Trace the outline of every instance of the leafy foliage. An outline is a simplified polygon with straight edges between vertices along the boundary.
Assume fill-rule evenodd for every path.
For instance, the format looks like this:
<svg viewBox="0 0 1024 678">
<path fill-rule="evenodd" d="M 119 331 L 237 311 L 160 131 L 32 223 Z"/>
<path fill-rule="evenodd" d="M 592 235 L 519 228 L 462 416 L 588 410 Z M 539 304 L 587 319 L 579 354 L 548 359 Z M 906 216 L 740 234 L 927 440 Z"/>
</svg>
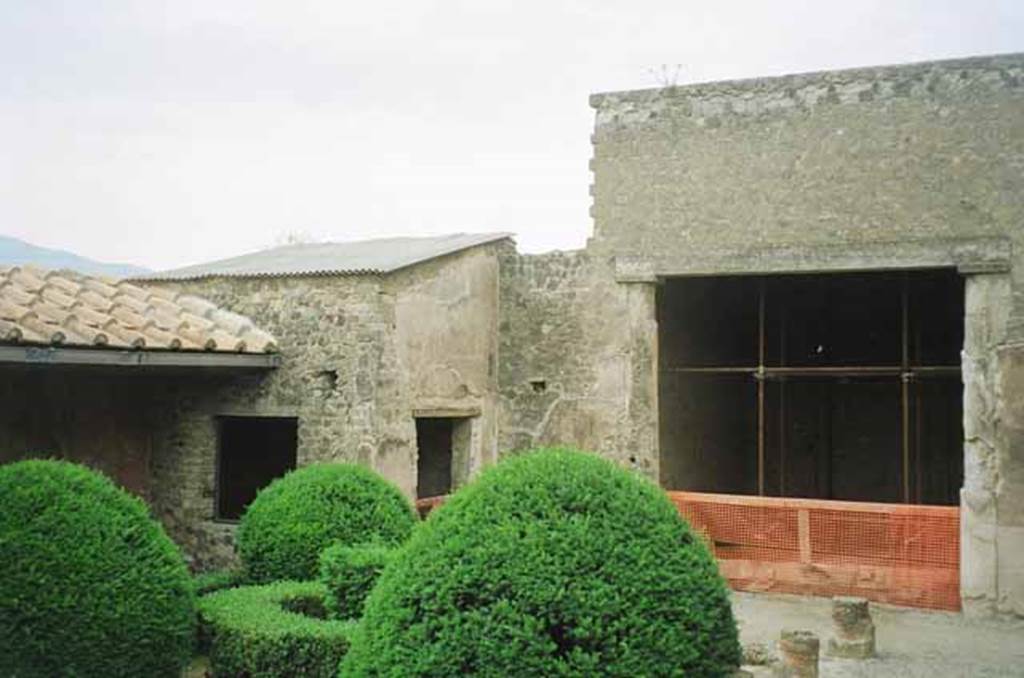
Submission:
<svg viewBox="0 0 1024 678">
<path fill-rule="evenodd" d="M 361 617 L 365 600 L 381 573 L 394 556 L 395 548 L 378 545 L 362 545 L 351 547 L 338 544 L 325 549 L 320 558 L 320 580 L 326 588 L 325 606 L 329 615 L 334 618 L 345 619 L 357 619 Z"/>
<path fill-rule="evenodd" d="M 60 461 L 29 460 L 0 466 L 0 561 L 4 567 L 0 583 L 0 676 L 177 676 L 189 659 L 193 647 L 195 623 L 193 586 L 181 554 L 141 501 L 114 485 L 109 479 L 82 466 Z"/>
<path fill-rule="evenodd" d="M 348 649 L 354 622 L 322 619 L 324 587 L 317 582 L 295 582 L 283 581 L 259 586 L 245 586 L 216 592 L 201 598 L 198 603 L 200 621 L 214 676 L 249 676 L 253 678 L 287 676 L 336 676 L 339 663 Z"/>
<path fill-rule="evenodd" d="M 328 545 L 369 543 L 398 544 L 408 537 L 417 518 L 411 505 L 396 487 L 374 472 L 358 465 L 342 464 L 322 464 L 300 468 L 275 481 L 261 491 L 243 516 L 237 535 L 238 548 L 249 580 L 258 583 L 287 579 L 309 580 L 317 578 L 319 555 Z"/>
<path fill-rule="evenodd" d="M 486 472 L 431 515 L 386 569 L 367 600 L 364 615 L 342 667 L 342 676 L 453 676 L 469 674 L 505 675 L 728 676 L 739 663 L 740 649 L 728 595 L 713 559 L 659 488 L 605 460 L 573 450 L 539 450 L 509 459 Z"/>
<path fill-rule="evenodd" d="M 193 583 L 196 594 L 200 596 L 217 591 L 236 587 L 244 583 L 242 573 L 236 570 L 225 569 L 223 570 L 215 570 L 199 573 L 193 576 Z"/>
</svg>

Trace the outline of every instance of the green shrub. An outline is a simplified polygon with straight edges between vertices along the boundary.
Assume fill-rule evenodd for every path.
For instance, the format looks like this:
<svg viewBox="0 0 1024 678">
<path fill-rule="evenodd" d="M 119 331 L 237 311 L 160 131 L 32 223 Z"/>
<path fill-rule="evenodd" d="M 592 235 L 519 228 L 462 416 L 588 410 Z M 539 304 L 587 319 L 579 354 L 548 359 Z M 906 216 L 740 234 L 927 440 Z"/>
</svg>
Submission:
<svg viewBox="0 0 1024 678">
<path fill-rule="evenodd" d="M 728 676 L 739 663 L 740 649 L 728 595 L 713 559 L 659 487 L 598 457 L 568 450 L 543 450 L 512 458 L 491 469 L 432 513 L 384 572 L 369 597 L 350 652 L 342 665 L 342 676 L 454 676 L 468 674 L 507 675 Z"/>
<path fill-rule="evenodd" d="M 335 543 L 352 544 L 375 542 L 398 545 L 408 537 L 416 520 L 416 515 L 411 505 L 398 489 L 376 473 L 361 466 L 345 464 L 324 464 L 302 467 L 273 482 L 259 493 L 242 518 L 237 535 L 238 548 L 248 579 L 257 584 L 277 580 L 311 580 L 317 577 L 319 555 L 326 547 Z"/>
<path fill-rule="evenodd" d="M 200 573 L 193 575 L 193 583 L 196 595 L 202 596 L 217 591 L 232 588 L 243 584 L 244 582 L 241 572 L 231 569 L 215 570 Z"/>
<path fill-rule="evenodd" d="M 392 559 L 396 550 L 391 547 L 372 544 L 351 547 L 337 544 L 326 549 L 320 556 L 320 580 L 326 588 L 325 606 L 330 617 L 342 619 L 357 619 L 361 617 L 365 600 L 383 570 Z"/>
<path fill-rule="evenodd" d="M 198 602 L 200 622 L 214 676 L 249 676 L 253 678 L 287 676 L 336 676 L 339 663 L 347 650 L 354 623 L 324 619 L 323 598 L 326 590 L 317 582 L 291 582 L 283 581 L 261 586 L 245 586 L 213 593 L 203 597 Z"/>
<path fill-rule="evenodd" d="M 178 676 L 192 653 L 195 617 L 193 587 L 183 557 L 140 500 L 128 494 L 105 477 L 82 466 L 60 461 L 29 460 L 0 466 L 0 564 L 0 676 Z"/>
</svg>

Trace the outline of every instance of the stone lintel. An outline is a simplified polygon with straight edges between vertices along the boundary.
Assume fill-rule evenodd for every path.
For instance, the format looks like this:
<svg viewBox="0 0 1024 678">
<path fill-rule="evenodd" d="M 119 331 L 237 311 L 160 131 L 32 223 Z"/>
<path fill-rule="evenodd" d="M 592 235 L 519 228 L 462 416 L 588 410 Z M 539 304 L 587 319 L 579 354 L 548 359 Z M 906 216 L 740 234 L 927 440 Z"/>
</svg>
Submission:
<svg viewBox="0 0 1024 678">
<path fill-rule="evenodd" d="M 296 418 L 300 417 L 300 410 L 293 406 L 284 406 L 262 405 L 256 407 L 234 406 L 223 407 L 218 403 L 209 408 L 203 408 L 203 410 L 214 416 L 223 417 L 266 417 L 289 418 Z"/>
<path fill-rule="evenodd" d="M 1011 243 L 1006 237 L 981 237 L 965 239 L 938 239 L 917 241 L 827 244 L 785 245 L 707 251 L 701 250 L 678 256 L 618 256 L 614 262 L 617 282 L 652 282 L 669 277 L 721 275 L 747 275 L 801 273 L 820 273 L 939 268 L 955 268 L 962 274 L 1009 272 L 1011 264 Z"/>
<path fill-rule="evenodd" d="M 415 408 L 411 411 L 414 418 L 463 418 L 476 417 L 481 415 L 482 411 L 479 406 L 460 406 L 456 407 L 444 406 L 433 407 Z"/>
</svg>

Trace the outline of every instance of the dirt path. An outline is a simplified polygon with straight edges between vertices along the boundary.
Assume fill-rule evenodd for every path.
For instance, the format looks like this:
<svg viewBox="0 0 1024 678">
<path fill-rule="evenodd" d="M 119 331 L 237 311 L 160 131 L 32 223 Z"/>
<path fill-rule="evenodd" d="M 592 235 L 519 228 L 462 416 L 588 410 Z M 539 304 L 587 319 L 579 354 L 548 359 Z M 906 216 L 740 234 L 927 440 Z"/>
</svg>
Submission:
<svg viewBox="0 0 1024 678">
<path fill-rule="evenodd" d="M 978 621 L 964 619 L 959 613 L 927 612 L 872 604 L 872 614 L 876 628 L 878 657 L 868 661 L 834 660 L 823 656 L 820 666 L 822 678 L 888 677 L 957 678 L 961 677 L 1024 676 L 1024 620 L 1008 621 Z M 740 626 L 741 640 L 744 644 L 755 642 L 774 644 L 783 628 L 790 627 L 811 630 L 818 634 L 824 648 L 831 631 L 830 601 L 826 599 L 736 592 L 734 596 L 734 610 Z"/>
</svg>

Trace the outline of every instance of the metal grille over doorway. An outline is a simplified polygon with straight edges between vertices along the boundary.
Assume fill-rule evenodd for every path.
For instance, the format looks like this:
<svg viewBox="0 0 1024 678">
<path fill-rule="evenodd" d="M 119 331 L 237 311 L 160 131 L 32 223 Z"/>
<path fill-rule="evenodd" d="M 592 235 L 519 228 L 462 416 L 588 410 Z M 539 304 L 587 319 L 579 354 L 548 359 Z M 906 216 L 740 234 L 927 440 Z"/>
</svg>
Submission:
<svg viewBox="0 0 1024 678">
<path fill-rule="evenodd" d="M 959 492 L 963 476 L 962 390 L 960 357 L 964 323 L 964 281 L 952 270 L 668 279 L 658 293 L 661 480 L 680 511 L 709 542 L 729 583 L 736 589 L 817 595 L 861 595 L 880 602 L 952 610 L 959 609 Z"/>
</svg>

